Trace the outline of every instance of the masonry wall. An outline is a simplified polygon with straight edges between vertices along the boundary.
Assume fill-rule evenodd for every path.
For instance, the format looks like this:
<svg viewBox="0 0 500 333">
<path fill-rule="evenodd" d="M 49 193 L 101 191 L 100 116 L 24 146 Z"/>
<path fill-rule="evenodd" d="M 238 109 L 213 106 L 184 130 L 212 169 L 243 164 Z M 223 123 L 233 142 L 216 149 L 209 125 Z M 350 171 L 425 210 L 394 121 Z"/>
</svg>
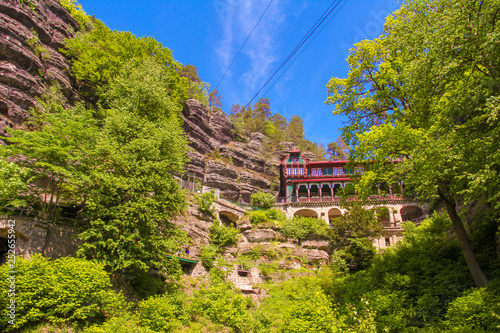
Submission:
<svg viewBox="0 0 500 333">
<path fill-rule="evenodd" d="M 78 245 L 78 241 L 74 238 L 77 234 L 75 230 L 70 227 L 62 225 L 57 225 L 31 217 L 9 216 L 0 216 L 0 238 L 6 238 L 11 227 L 15 230 L 16 238 L 16 255 L 28 258 L 35 254 L 41 254 L 48 258 L 55 259 L 66 256 L 71 256 L 75 255 Z"/>
</svg>

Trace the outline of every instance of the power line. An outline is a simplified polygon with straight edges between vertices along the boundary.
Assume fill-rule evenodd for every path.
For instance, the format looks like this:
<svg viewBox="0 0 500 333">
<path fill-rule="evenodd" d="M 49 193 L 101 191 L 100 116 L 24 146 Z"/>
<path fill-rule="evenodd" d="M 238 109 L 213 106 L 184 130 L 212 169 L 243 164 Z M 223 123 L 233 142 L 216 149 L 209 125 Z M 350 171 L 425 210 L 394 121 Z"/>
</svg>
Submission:
<svg viewBox="0 0 500 333">
<path fill-rule="evenodd" d="M 269 91 L 280 79 L 293 64 L 302 54 L 307 48 L 332 20 L 340 11 L 345 5 L 350 0 L 346 0 L 341 6 L 333 15 L 328 21 L 318 32 L 311 40 L 302 50 L 299 54 L 287 67 L 273 83 L 264 93 L 263 95 L 266 95 Z"/>
<path fill-rule="evenodd" d="M 251 36 L 263 17 L 274 0 L 271 0 L 262 14 L 257 22 L 254 26 L 252 30 L 239 50 L 226 70 L 216 86 L 215 90 L 216 89 L 217 89 L 220 84 L 233 64 L 245 45 L 247 45 L 246 44 Z"/>
<path fill-rule="evenodd" d="M 286 58 L 275 71 L 271 76 L 259 90 L 248 103 L 247 106 L 250 106 L 252 102 L 267 85 L 274 77 L 290 60 L 304 44 L 314 33 L 319 27 L 331 14 L 338 6 L 342 0 L 334 0 L 309 30 L 306 34 L 290 53 Z M 309 43 L 306 47 L 310 44 Z"/>
</svg>

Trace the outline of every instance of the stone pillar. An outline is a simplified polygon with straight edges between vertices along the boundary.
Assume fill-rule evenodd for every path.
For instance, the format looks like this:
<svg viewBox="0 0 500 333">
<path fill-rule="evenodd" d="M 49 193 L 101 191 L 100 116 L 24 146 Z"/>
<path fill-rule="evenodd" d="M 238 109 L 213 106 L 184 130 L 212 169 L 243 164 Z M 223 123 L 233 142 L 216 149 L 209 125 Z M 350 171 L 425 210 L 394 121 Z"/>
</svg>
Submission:
<svg viewBox="0 0 500 333">
<path fill-rule="evenodd" d="M 307 186 L 308 196 L 308 202 L 310 199 L 310 186 L 312 185 L 308 184 Z"/>
<path fill-rule="evenodd" d="M 319 197 L 321 200 L 322 196 L 322 186 L 320 182 L 319 189 Z"/>
</svg>

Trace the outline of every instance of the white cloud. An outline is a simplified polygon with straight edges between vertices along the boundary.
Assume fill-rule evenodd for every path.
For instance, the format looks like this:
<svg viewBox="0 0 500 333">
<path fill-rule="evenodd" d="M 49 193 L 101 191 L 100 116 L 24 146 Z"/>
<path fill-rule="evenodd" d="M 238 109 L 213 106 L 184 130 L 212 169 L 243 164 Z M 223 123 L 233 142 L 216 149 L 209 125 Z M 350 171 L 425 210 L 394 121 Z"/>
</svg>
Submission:
<svg viewBox="0 0 500 333">
<path fill-rule="evenodd" d="M 232 82 L 231 86 L 241 85 L 245 95 L 253 94 L 267 79 L 276 68 L 272 65 L 279 60 L 277 45 L 280 27 L 284 23 L 285 15 L 281 9 L 279 0 L 274 0 L 226 76 L 225 83 Z M 221 32 L 220 40 L 215 45 L 215 51 L 219 59 L 221 76 L 228 67 L 238 51 L 243 44 L 271 0 L 222 0 L 216 4 Z"/>
</svg>

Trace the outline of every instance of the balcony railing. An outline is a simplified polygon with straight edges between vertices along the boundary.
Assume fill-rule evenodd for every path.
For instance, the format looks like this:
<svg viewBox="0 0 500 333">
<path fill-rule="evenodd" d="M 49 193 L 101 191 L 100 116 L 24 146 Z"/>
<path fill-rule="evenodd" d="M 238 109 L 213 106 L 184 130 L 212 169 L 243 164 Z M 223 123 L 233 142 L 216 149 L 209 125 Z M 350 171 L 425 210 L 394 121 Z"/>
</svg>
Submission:
<svg viewBox="0 0 500 333">
<path fill-rule="evenodd" d="M 277 197 L 276 200 L 277 203 L 289 203 L 294 202 L 305 203 L 326 202 L 340 202 L 342 198 L 338 196 L 330 197 L 301 197 L 297 198 L 293 196 L 287 198 L 283 197 Z M 399 201 L 406 200 L 415 200 L 415 196 L 399 195 L 373 195 L 368 197 L 367 201 L 390 201 L 395 200 Z M 353 201 L 357 199 L 356 196 L 347 197 L 347 201 Z"/>
</svg>

